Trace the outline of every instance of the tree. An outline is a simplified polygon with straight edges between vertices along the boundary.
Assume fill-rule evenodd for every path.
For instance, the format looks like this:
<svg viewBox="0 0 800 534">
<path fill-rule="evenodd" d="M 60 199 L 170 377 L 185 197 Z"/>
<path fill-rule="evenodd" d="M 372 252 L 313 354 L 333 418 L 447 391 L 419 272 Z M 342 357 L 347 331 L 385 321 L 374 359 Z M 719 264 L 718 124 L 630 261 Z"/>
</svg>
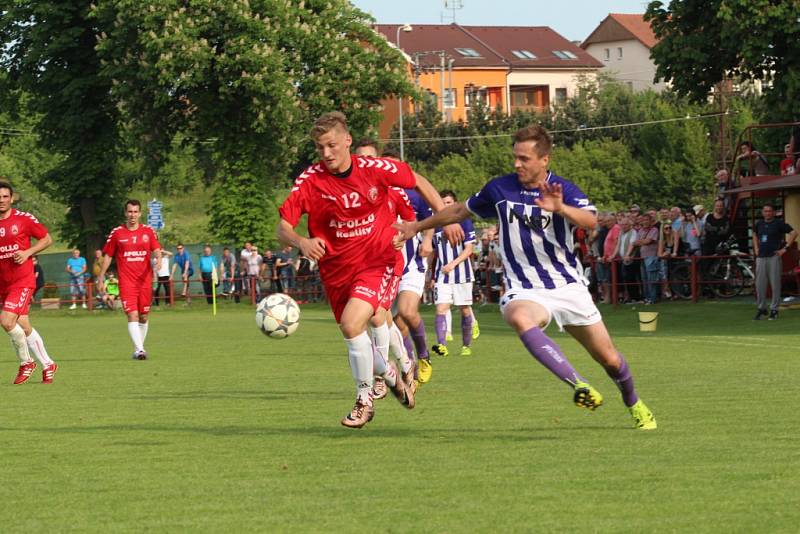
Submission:
<svg viewBox="0 0 800 534">
<path fill-rule="evenodd" d="M 697 101 L 704 100 L 715 85 L 727 77 L 744 80 L 757 80 L 765 82 L 765 93 L 775 113 L 788 117 L 796 114 L 796 103 L 800 94 L 800 25 L 797 21 L 799 4 L 793 0 L 672 0 L 667 8 L 661 1 L 650 2 L 645 16 L 659 41 L 650 51 L 657 66 L 656 76 L 670 82 L 676 91 Z"/>
<path fill-rule="evenodd" d="M 0 93 L 6 94 L 22 90 L 26 97 L 18 102 L 25 106 L 25 112 L 38 117 L 33 126 L 40 148 L 60 158 L 43 175 L 35 177 L 37 186 L 65 203 L 68 209 L 66 221 L 60 232 L 71 244 L 83 243 L 90 250 L 101 244 L 105 232 L 121 217 L 122 192 L 125 186 L 116 169 L 121 146 L 117 124 L 119 119 L 116 105 L 111 96 L 111 82 L 99 75 L 100 61 L 95 50 L 96 30 L 89 18 L 90 0 L 38 0 L 34 2 L 0 0 L 0 39 L 6 46 L 0 58 L 0 68 L 8 74 L 0 79 Z"/>
<path fill-rule="evenodd" d="M 309 162 L 314 151 L 306 132 L 312 120 L 326 111 L 341 110 L 346 113 L 355 137 L 375 128 L 381 116 L 380 100 L 389 94 L 408 94 L 411 90 L 401 55 L 368 26 L 371 20 L 345 0 L 311 0 L 292 2 L 273 0 L 186 2 L 174 0 L 99 0 L 93 15 L 103 30 L 97 45 L 103 63 L 102 74 L 111 81 L 111 91 L 143 153 L 155 168 L 162 163 L 162 155 L 179 131 L 189 139 L 210 141 L 210 155 L 222 185 L 217 191 L 218 199 L 211 208 L 211 229 L 217 237 L 238 241 L 249 239 L 264 242 L 272 238 L 273 229 L 263 223 L 271 188 L 284 181 L 298 162 Z M 249 219 L 258 213 L 258 221 Z"/>
</svg>

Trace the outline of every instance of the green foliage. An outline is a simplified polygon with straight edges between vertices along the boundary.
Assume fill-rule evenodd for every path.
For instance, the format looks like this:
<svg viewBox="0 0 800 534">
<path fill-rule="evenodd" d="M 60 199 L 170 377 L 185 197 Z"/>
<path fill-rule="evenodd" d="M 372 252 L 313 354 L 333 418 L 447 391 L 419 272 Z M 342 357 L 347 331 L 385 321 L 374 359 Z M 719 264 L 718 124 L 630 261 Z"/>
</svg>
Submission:
<svg viewBox="0 0 800 534">
<path fill-rule="evenodd" d="M 52 236 L 57 240 L 65 220 L 66 206 L 57 201 L 42 188 L 36 186 L 41 184 L 43 176 L 60 164 L 61 158 L 38 146 L 37 136 L 33 131 L 34 121 L 27 117 L 13 117 L 6 113 L 0 112 L 0 175 L 9 179 L 14 186 L 18 199 L 14 207 L 32 213 L 47 226 Z"/>
<path fill-rule="evenodd" d="M 725 78 L 762 81 L 768 83 L 765 93 L 774 112 L 786 117 L 798 115 L 796 103 L 800 94 L 800 25 L 797 21 L 798 3 L 794 0 L 672 0 L 667 7 L 660 1 L 651 2 L 644 18 L 650 21 L 655 34 L 661 40 L 652 48 L 651 53 L 657 65 L 657 76 L 670 82 L 679 94 L 688 95 L 697 101 L 703 101 L 714 86 Z"/>
<path fill-rule="evenodd" d="M 449 127 L 476 138 L 432 143 L 410 143 L 412 156 L 425 159 L 414 161 L 415 169 L 426 170 L 437 187 L 449 187 L 463 196 L 475 193 L 490 178 L 513 172 L 511 133 L 522 127 L 538 122 L 553 131 L 555 148 L 550 162 L 554 172 L 578 183 L 600 208 L 612 209 L 635 202 L 649 206 L 689 205 L 706 199 L 713 189 L 714 165 L 708 127 L 717 125 L 712 120 L 685 120 L 686 116 L 701 113 L 704 109 L 670 93 L 658 94 L 651 91 L 635 93 L 625 86 L 601 76 L 599 81 L 581 79 L 576 96 L 546 115 L 514 114 L 509 117 L 498 110 L 492 111 L 474 108 L 469 112 L 476 120 L 467 124 L 458 123 Z M 422 123 L 435 123 L 432 136 L 449 134 L 427 110 L 421 115 Z M 597 127 L 643 123 L 649 124 L 612 128 Z M 744 103 L 736 101 L 741 110 L 750 110 Z M 447 153 L 447 147 L 457 145 L 457 150 Z"/>
<path fill-rule="evenodd" d="M 632 158 L 629 148 L 622 142 L 609 139 L 581 141 L 569 148 L 559 146 L 554 149 L 551 159 L 551 168 L 555 173 L 576 183 L 600 209 L 616 209 L 629 204 L 641 187 L 645 173 L 641 165 Z"/>
<path fill-rule="evenodd" d="M 262 245 L 275 243 L 275 231 L 278 221 L 277 207 L 272 198 L 265 189 L 261 178 L 248 172 L 239 171 L 230 173 L 219 186 L 209 209 L 210 221 L 209 227 L 213 229 L 214 235 L 223 241 L 239 243 L 249 240 Z"/>
<path fill-rule="evenodd" d="M 248 2 L 215 1 L 189 4 L 180 1 L 100 0 L 92 16 L 107 30 L 101 33 L 97 47 L 103 61 L 102 74 L 112 82 L 112 90 L 148 163 L 163 165 L 160 157 L 179 131 L 196 140 L 209 140 L 209 158 L 225 183 L 217 190 L 218 200 L 212 211 L 212 230 L 223 238 L 263 238 L 269 189 L 287 178 L 292 167 L 313 157 L 313 149 L 307 134 L 308 125 L 322 113 L 334 110 L 344 111 L 356 137 L 374 128 L 381 118 L 380 100 L 389 94 L 407 94 L 411 91 L 401 56 L 369 27 L 370 19 L 345 0 L 290 2 L 255 0 Z M 240 219 L 254 214 L 259 202 L 258 218 L 248 222 Z"/>
<path fill-rule="evenodd" d="M 464 200 L 479 190 L 487 180 L 487 175 L 468 158 L 460 155 L 455 154 L 444 158 L 430 171 L 430 179 L 438 190 L 449 189 L 455 192 L 459 200 Z"/>
<path fill-rule="evenodd" d="M 33 127 L 38 137 L 38 146 L 50 153 L 59 155 L 58 163 L 36 177 L 36 185 L 65 203 L 68 209 L 61 234 L 72 243 L 80 243 L 92 248 L 99 244 L 105 232 L 118 220 L 121 192 L 126 185 L 117 173 L 116 162 L 121 145 L 117 127 L 118 115 L 116 104 L 111 97 L 111 82 L 98 75 L 100 64 L 95 49 L 98 28 L 88 19 L 92 4 L 87 0 L 43 0 L 35 2 L 21 2 L 6 0 L 0 4 L 0 40 L 7 45 L 0 59 L 0 68 L 8 74 L 0 80 L 0 93 L 23 90 L 26 98 L 16 101 L 25 108 L 19 113 L 37 117 Z"/>
</svg>

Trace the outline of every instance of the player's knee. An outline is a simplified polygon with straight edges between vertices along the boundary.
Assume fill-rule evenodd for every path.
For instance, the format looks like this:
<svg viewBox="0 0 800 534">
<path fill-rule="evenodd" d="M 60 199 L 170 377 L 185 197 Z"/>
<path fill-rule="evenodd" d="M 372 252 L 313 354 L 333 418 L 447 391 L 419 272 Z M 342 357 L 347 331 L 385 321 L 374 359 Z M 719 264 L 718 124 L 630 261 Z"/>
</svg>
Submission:
<svg viewBox="0 0 800 534">
<path fill-rule="evenodd" d="M 371 327 L 379 327 L 386 323 L 386 319 L 383 313 L 379 314 L 376 313 L 376 314 L 371 317 L 369 321 Z"/>
<path fill-rule="evenodd" d="M 535 327 L 542 328 L 546 326 L 548 321 L 547 312 L 541 313 L 532 312 L 531 310 L 515 307 L 516 308 L 507 309 L 503 316 L 506 322 L 518 333 L 523 333 Z"/>
<path fill-rule="evenodd" d="M 0 324 L 6 332 L 10 332 L 14 328 L 17 323 L 16 318 L 12 316 L 2 315 L 4 316 L 0 316 Z"/>
<path fill-rule="evenodd" d="M 360 335 L 365 332 L 365 325 L 361 324 L 357 324 L 354 322 L 342 322 L 340 325 L 340 329 L 345 339 L 352 339 Z"/>
</svg>

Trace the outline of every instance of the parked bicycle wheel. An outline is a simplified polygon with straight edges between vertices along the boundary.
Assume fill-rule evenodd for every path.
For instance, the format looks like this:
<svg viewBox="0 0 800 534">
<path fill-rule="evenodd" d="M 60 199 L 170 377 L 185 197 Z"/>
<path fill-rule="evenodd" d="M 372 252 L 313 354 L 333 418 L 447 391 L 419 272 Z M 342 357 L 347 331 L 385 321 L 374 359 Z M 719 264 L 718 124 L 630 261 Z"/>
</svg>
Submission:
<svg viewBox="0 0 800 534">
<path fill-rule="evenodd" d="M 671 265 L 669 271 L 669 284 L 674 295 L 681 298 L 686 299 L 691 298 L 691 276 L 690 265 L 685 262 Z"/>
<path fill-rule="evenodd" d="M 709 270 L 708 274 L 711 282 L 711 288 L 715 295 L 721 298 L 731 298 L 740 294 L 745 286 L 744 274 L 738 265 L 729 259 L 725 259 L 714 263 Z"/>
</svg>

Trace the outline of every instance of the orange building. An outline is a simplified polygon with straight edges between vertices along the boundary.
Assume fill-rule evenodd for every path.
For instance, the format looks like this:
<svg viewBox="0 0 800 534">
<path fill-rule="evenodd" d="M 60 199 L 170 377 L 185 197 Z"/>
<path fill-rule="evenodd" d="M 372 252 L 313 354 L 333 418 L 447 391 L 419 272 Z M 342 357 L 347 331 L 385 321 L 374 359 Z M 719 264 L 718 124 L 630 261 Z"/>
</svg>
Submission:
<svg viewBox="0 0 800 534">
<path fill-rule="evenodd" d="M 450 121 L 466 120 L 467 112 L 473 101 L 477 100 L 493 108 L 499 107 L 508 114 L 516 110 L 542 111 L 574 94 L 580 76 L 594 76 L 603 65 L 579 47 L 547 27 L 502 27 L 462 26 L 454 23 L 447 25 L 415 25 L 405 31 L 401 25 L 376 24 L 375 29 L 393 43 L 400 37 L 400 48 L 410 59 L 412 76 L 416 85 L 435 99 L 444 119 Z M 381 137 L 386 138 L 398 118 L 399 109 L 396 99 L 385 102 L 385 116 L 380 128 Z M 405 108 L 407 113 L 413 112 L 413 103 L 408 102 Z"/>
</svg>

